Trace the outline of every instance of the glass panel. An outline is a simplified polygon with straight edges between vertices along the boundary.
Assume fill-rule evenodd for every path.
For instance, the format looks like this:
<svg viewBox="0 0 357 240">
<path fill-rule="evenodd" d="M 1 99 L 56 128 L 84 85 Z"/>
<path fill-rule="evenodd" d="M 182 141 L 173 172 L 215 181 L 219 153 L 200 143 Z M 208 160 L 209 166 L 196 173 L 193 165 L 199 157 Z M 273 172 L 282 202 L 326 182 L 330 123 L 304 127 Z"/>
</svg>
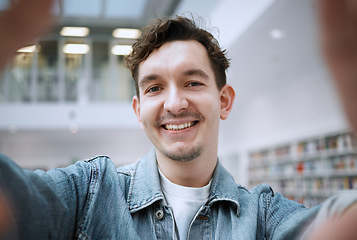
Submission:
<svg viewBox="0 0 357 240">
<path fill-rule="evenodd" d="M 9 76 L 10 80 L 9 82 L 8 97 L 10 102 L 30 102 L 30 93 L 31 71 L 31 66 L 33 61 L 33 57 L 34 53 L 30 52 L 26 52 L 24 53 L 18 53 L 13 59 L 11 63 Z"/>
<path fill-rule="evenodd" d="M 91 82 L 89 85 L 89 91 L 90 97 L 89 95 L 91 101 L 99 101 L 108 100 L 109 96 L 106 92 L 110 91 L 110 88 L 106 88 L 107 84 L 106 83 L 110 81 L 110 74 L 108 62 L 108 42 L 93 42 L 92 45 L 93 58 L 92 59 L 92 77 Z"/>
<path fill-rule="evenodd" d="M 111 102 L 124 101 L 131 101 L 132 97 L 134 96 L 135 92 L 134 84 L 129 70 L 124 64 L 124 56 L 117 56 L 109 55 L 109 44 L 106 42 L 95 42 L 92 44 L 93 50 L 93 58 L 92 62 L 93 70 L 92 74 L 93 78 L 90 84 L 90 97 L 91 101 L 107 101 Z M 112 61 L 113 65 L 110 65 L 109 58 L 115 61 Z"/>
<path fill-rule="evenodd" d="M 101 12 L 103 7 L 100 5 L 104 3 L 100 0 L 74 0 L 76 1 L 70 0 L 64 0 L 64 13 L 65 17 L 77 17 L 75 18 L 82 17 L 100 17 Z"/>
<path fill-rule="evenodd" d="M 135 95 L 135 89 L 133 79 L 132 79 L 130 70 L 125 66 L 124 56 L 117 56 L 118 62 L 117 69 L 119 85 L 117 90 L 118 98 L 121 101 L 131 101 L 133 96 Z"/>
<path fill-rule="evenodd" d="M 65 101 L 70 102 L 76 102 L 78 99 L 78 87 L 80 81 L 84 76 L 84 58 L 87 51 L 83 51 L 83 46 L 86 40 L 81 38 L 70 38 L 66 40 L 66 44 L 78 44 L 82 45 L 78 48 L 76 47 L 71 49 L 69 52 L 78 52 L 76 53 L 65 53 Z M 82 52 L 82 54 L 78 53 Z"/>
<path fill-rule="evenodd" d="M 56 41 L 48 41 L 40 43 L 40 49 L 38 53 L 38 101 L 45 102 L 53 102 L 58 101 L 58 79 L 57 74 L 58 60 L 57 62 L 58 56 L 58 47 Z"/>
<path fill-rule="evenodd" d="M 82 74 L 83 66 L 83 55 L 81 54 L 66 54 L 65 57 L 65 70 L 66 74 L 65 85 L 65 100 L 69 102 L 76 102 L 78 97 L 77 94 L 78 83 Z"/>
<path fill-rule="evenodd" d="M 123 0 L 107 0 L 106 4 L 105 5 L 105 16 L 108 18 L 115 18 L 134 19 L 142 17 L 147 6 L 147 1 L 145 0 L 133 0 L 129 1 Z"/>
</svg>

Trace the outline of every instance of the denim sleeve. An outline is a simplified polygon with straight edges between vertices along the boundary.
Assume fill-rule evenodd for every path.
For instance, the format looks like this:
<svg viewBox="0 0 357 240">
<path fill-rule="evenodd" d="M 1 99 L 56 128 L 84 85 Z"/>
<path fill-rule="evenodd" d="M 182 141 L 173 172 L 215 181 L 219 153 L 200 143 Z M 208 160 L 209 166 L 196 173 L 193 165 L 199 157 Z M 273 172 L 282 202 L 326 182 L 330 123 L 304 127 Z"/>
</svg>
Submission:
<svg viewBox="0 0 357 240">
<path fill-rule="evenodd" d="M 269 192 L 262 193 L 260 199 L 260 205 L 264 207 L 263 213 L 262 220 L 265 224 L 264 229 L 265 227 L 265 239 L 274 240 L 288 240 L 299 239 L 301 234 L 306 228 L 313 220 L 319 210 L 319 206 L 312 208 L 306 208 L 301 204 L 283 197 L 279 192 L 275 194 L 272 190 Z"/>
<path fill-rule="evenodd" d="M 0 239 L 73 239 L 75 234 L 75 230 L 84 214 L 86 205 L 86 201 L 90 196 L 90 183 L 93 179 L 91 167 L 91 164 L 81 162 L 66 168 L 60 169 L 56 169 L 46 172 L 38 170 L 34 171 L 26 170 L 21 168 L 4 155 L 0 154 L 0 192 L 7 201 L 13 217 L 14 222 L 12 231 L 10 235 Z"/>
</svg>

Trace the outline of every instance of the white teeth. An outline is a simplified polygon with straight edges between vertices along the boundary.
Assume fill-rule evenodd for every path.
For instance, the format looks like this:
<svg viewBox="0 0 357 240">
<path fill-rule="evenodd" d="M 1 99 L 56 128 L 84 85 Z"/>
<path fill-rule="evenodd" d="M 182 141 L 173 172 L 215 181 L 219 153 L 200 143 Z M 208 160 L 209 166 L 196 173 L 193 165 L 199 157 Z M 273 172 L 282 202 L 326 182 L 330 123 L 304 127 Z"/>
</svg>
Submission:
<svg viewBox="0 0 357 240">
<path fill-rule="evenodd" d="M 168 130 L 178 131 L 181 130 L 191 127 L 193 124 L 190 122 L 182 124 L 177 125 L 171 124 L 164 125 L 166 126 L 164 127 Z"/>
</svg>

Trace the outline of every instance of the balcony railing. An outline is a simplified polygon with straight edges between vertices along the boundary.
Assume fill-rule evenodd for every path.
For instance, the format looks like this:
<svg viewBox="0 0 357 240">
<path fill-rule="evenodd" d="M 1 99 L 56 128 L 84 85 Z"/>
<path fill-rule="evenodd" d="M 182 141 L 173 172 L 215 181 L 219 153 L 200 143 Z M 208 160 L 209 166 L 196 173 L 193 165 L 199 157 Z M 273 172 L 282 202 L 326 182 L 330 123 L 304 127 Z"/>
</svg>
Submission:
<svg viewBox="0 0 357 240">
<path fill-rule="evenodd" d="M 90 51 L 85 54 L 66 54 L 61 50 L 68 39 L 59 39 L 57 40 L 41 42 L 35 52 L 18 53 L 8 65 L 6 69 L 0 73 L 0 104 L 13 103 L 54 103 L 58 102 L 63 103 L 117 102 L 123 102 L 130 101 L 135 93 L 133 81 L 129 71 L 123 64 L 123 57 L 110 54 L 109 48 L 113 45 L 109 42 L 94 42 L 86 40 L 90 47 Z"/>
</svg>

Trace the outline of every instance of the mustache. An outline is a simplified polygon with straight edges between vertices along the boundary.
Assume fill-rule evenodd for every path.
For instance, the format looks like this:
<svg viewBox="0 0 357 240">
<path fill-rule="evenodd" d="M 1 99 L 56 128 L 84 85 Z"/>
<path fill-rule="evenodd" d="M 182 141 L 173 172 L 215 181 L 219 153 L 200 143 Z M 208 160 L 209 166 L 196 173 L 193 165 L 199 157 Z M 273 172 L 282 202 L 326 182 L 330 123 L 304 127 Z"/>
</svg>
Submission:
<svg viewBox="0 0 357 240">
<path fill-rule="evenodd" d="M 162 123 L 169 120 L 174 120 L 178 118 L 192 118 L 196 121 L 203 121 L 204 117 L 200 114 L 199 113 L 187 112 L 183 112 L 179 114 L 174 114 L 170 112 L 167 112 L 157 120 L 155 126 L 158 127 L 159 127 L 164 124 Z"/>
</svg>

